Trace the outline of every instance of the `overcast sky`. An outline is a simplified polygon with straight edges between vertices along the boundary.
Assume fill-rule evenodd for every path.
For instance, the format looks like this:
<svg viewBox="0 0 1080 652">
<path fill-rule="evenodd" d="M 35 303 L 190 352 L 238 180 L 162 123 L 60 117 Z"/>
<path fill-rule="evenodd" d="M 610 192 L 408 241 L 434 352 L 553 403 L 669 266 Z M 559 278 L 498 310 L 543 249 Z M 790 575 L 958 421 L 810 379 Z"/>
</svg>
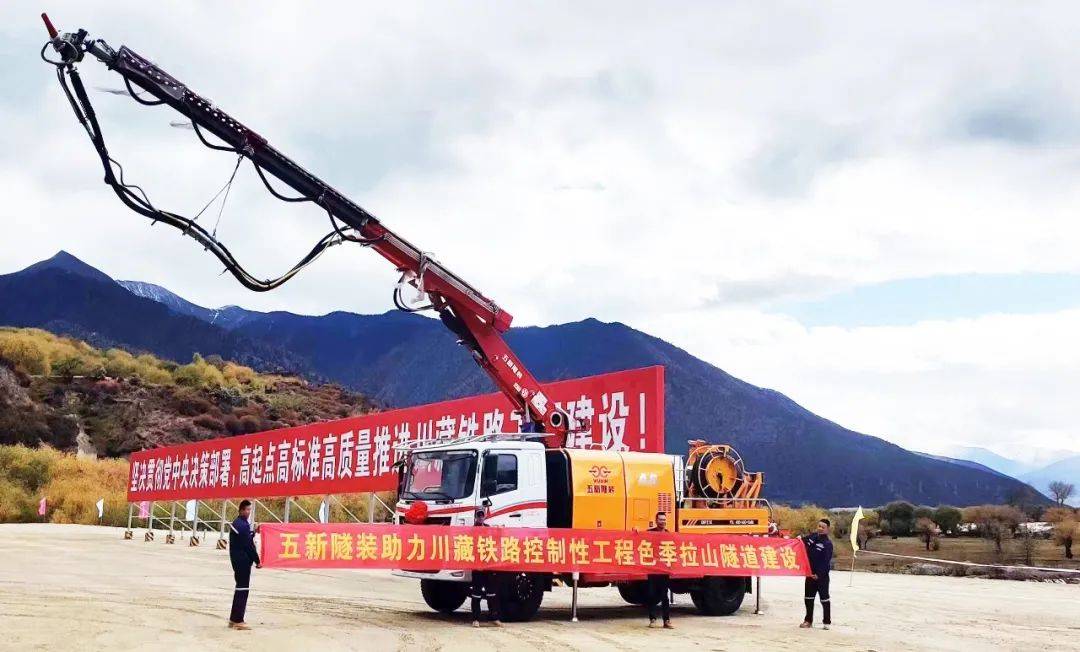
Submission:
<svg viewBox="0 0 1080 652">
<path fill-rule="evenodd" d="M 62 31 L 82 27 L 116 47 L 127 44 L 230 112 L 501 303 L 520 325 L 561 323 L 589 317 L 622 322 L 665 339 L 749 382 L 777 389 L 826 418 L 912 448 L 939 453 L 957 444 L 981 445 L 1020 458 L 1033 448 L 1080 450 L 1080 149 L 1080 12 L 1073 3 L 679 3 L 342 3 L 54 3 L 46 8 Z M 101 180 L 101 168 L 38 50 L 46 37 L 32 2 L 0 7 L 0 184 L 3 194 L 0 270 L 6 273 L 65 249 L 117 278 L 156 282 L 197 303 L 312 313 L 388 311 L 394 271 L 373 253 L 339 246 L 284 289 L 260 295 L 247 292 L 191 241 L 125 210 Z M 99 91 L 94 98 L 113 155 L 160 206 L 194 214 L 225 181 L 235 160 L 200 147 L 191 131 L 168 126 L 179 115 Z M 328 228 L 325 215 L 269 199 L 246 166 L 224 211 L 218 233 L 257 276 L 283 272 Z M 119 77 L 91 61 L 80 66 L 89 87 L 120 88 Z"/>
</svg>

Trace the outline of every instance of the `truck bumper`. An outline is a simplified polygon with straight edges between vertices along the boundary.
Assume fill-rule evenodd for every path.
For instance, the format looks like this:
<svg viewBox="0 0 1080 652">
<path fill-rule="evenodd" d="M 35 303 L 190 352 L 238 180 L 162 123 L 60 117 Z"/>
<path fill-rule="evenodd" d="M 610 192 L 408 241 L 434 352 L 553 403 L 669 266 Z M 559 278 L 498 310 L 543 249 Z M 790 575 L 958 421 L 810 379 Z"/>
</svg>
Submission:
<svg viewBox="0 0 1080 652">
<path fill-rule="evenodd" d="M 471 571 L 449 571 L 423 572 L 396 570 L 392 572 L 394 576 L 442 581 L 459 582 L 472 582 Z"/>
</svg>

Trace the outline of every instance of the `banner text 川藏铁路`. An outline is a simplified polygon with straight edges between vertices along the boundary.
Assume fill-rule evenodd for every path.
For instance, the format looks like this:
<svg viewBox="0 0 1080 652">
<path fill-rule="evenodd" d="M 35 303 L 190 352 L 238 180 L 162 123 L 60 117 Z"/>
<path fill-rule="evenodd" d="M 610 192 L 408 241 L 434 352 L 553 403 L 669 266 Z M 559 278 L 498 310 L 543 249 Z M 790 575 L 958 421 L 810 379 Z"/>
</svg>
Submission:
<svg viewBox="0 0 1080 652">
<path fill-rule="evenodd" d="M 378 412 L 338 420 L 142 451 L 132 454 L 129 476 L 128 501 L 173 500 L 334 494 L 390 490 L 396 488 L 392 466 L 404 453 L 398 446 L 412 443 L 439 442 L 482 434 L 520 431 L 522 425 L 506 396 L 496 393 L 421 406 Z M 604 449 L 663 452 L 663 367 L 650 367 L 546 384 L 545 393 L 573 417 L 589 425 L 571 435 L 568 447 L 598 446 Z"/>
</svg>

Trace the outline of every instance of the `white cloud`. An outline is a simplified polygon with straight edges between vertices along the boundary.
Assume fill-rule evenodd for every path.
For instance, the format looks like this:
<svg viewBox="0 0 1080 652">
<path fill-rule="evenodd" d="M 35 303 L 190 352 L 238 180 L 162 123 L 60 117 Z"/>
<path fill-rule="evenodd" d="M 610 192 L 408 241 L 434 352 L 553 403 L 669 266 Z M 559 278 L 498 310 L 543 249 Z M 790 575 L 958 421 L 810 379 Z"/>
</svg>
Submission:
<svg viewBox="0 0 1080 652">
<path fill-rule="evenodd" d="M 723 361 L 727 371 L 756 384 L 784 388 L 797 402 L 852 429 L 877 434 L 911 448 L 937 453 L 956 443 L 986 446 L 1017 454 L 1025 448 L 1080 449 L 1075 422 L 1075 393 L 1080 384 L 1080 349 L 1070 343 L 1080 325 L 1080 310 L 1034 315 L 989 315 L 971 319 L 922 322 L 906 327 L 806 328 L 788 318 L 747 311 L 715 310 L 668 315 L 645 324 L 646 329 L 715 362 Z"/>
<path fill-rule="evenodd" d="M 810 329 L 755 307 L 767 298 L 816 295 L 852 285 L 949 273 L 1080 272 L 1076 143 L 1080 100 L 1075 6 L 903 5 L 763 8 L 755 4 L 671 8 L 659 3 L 550 5 L 400 4 L 180 3 L 169 5 L 80 3 L 55 6 L 53 20 L 66 29 L 83 26 L 115 45 L 126 43 L 218 103 L 499 301 L 525 325 L 596 317 L 626 322 L 664 337 L 753 382 L 777 388 L 838 422 L 924 449 L 939 441 L 1041 441 L 1079 448 L 1060 388 L 1075 387 L 1077 361 L 1069 356 L 1074 313 L 991 317 L 897 328 Z M 194 244 L 123 210 L 103 184 L 93 156 L 45 65 L 35 60 L 42 38 L 34 7 L 0 8 L 0 71 L 8 82 L 0 104 L 0 176 L 7 243 L 0 250 L 0 269 L 13 270 L 65 248 L 117 276 L 160 283 L 198 303 L 308 312 L 386 310 L 394 271 L 369 252 L 338 248 L 281 291 L 255 296 L 242 289 Z M 94 94 L 113 152 L 159 204 L 196 211 L 227 176 L 233 161 L 201 149 L 190 132 L 167 127 L 177 116 L 111 95 Z M 248 169 L 231 196 L 220 229 L 230 247 L 261 277 L 284 271 L 327 227 L 322 214 L 269 200 Z M 81 66 L 90 86 L 117 87 L 118 78 L 90 62 Z"/>
</svg>

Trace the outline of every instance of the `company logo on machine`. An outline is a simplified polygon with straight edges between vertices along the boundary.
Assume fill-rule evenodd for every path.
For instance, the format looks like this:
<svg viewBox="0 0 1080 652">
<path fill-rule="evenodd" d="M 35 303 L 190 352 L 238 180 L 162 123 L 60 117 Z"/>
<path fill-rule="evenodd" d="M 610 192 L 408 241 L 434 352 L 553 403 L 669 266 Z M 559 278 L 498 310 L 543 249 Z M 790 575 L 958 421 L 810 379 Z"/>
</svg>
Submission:
<svg viewBox="0 0 1080 652">
<path fill-rule="evenodd" d="M 654 472 L 649 473 L 643 472 L 638 475 L 638 485 L 645 486 L 656 486 L 658 483 L 658 474 Z"/>
<path fill-rule="evenodd" d="M 588 470 L 592 478 L 592 482 L 586 486 L 586 494 L 615 494 L 615 488 L 611 483 L 610 479 L 611 471 L 609 467 L 601 465 L 594 465 Z"/>
</svg>

